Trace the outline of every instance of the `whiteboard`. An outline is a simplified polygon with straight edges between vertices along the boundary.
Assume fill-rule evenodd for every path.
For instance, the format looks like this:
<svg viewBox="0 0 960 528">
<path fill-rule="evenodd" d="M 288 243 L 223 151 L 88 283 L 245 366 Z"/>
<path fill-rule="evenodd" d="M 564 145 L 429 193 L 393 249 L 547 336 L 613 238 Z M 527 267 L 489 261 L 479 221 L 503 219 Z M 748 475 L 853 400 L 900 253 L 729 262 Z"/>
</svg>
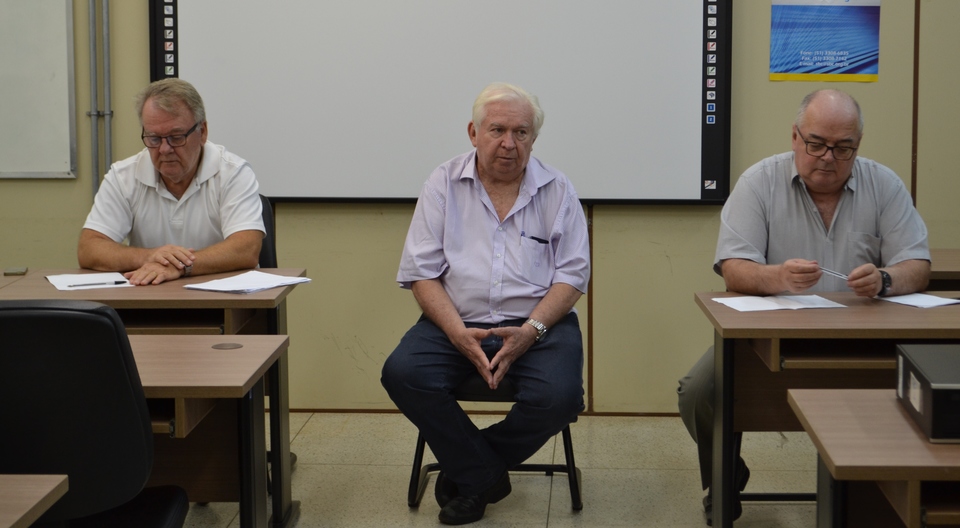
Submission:
<svg viewBox="0 0 960 528">
<path fill-rule="evenodd" d="M 704 198 L 703 152 L 706 8 L 729 3 L 706 0 L 487 0 L 479 3 L 454 0 L 369 0 L 331 1 L 179 0 L 178 75 L 196 86 L 206 103 L 211 139 L 251 162 L 264 194 L 274 198 L 377 199 L 416 198 L 429 173 L 443 162 L 472 148 L 467 133 L 473 100 L 485 85 L 496 80 L 516 84 L 538 96 L 546 118 L 532 155 L 566 173 L 584 200 L 700 201 Z M 714 169 L 728 176 L 729 125 L 720 122 L 711 149 L 727 152 Z M 724 182 L 709 196 L 725 198 Z"/>
<path fill-rule="evenodd" d="M 0 0 L 0 85 L 2 89 L 0 102 L 0 178 L 76 178 L 76 129 L 74 81 L 72 0 Z"/>
</svg>

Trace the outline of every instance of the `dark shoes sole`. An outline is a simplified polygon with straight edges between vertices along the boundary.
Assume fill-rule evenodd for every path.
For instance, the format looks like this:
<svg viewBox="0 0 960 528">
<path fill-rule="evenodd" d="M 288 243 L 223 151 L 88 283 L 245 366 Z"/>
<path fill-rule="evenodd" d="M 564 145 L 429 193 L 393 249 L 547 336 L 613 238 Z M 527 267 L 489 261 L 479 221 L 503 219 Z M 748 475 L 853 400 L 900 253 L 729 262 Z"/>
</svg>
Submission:
<svg viewBox="0 0 960 528">
<path fill-rule="evenodd" d="M 744 490 L 750 477 L 750 473 L 749 469 L 742 458 L 738 458 L 738 463 L 736 471 L 736 480 L 738 487 L 738 492 L 734 504 L 734 511 L 733 520 L 739 519 L 742 514 L 742 503 L 738 494 Z M 713 526 L 712 507 L 712 490 L 710 490 L 703 500 L 705 520 L 708 526 Z"/>
<path fill-rule="evenodd" d="M 440 522 L 447 525 L 460 525 L 479 521 L 484 515 L 486 506 L 499 501 L 508 496 L 512 490 L 508 473 L 504 472 L 500 479 L 492 486 L 485 491 L 478 495 L 464 496 L 456 496 L 448 501 L 441 509 L 439 516 Z M 438 488 L 440 481 L 438 479 Z"/>
</svg>

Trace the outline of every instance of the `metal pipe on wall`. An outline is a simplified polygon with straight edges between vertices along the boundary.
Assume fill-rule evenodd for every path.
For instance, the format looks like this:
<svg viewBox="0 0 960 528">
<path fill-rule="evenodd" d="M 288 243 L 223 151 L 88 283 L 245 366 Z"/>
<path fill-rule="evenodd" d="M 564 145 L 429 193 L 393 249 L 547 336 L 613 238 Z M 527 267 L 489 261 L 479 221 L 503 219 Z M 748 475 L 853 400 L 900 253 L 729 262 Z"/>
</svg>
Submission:
<svg viewBox="0 0 960 528">
<path fill-rule="evenodd" d="M 102 6 L 103 76 L 102 80 L 104 100 L 103 102 L 104 128 L 104 158 L 106 170 L 109 170 L 113 160 L 112 149 L 112 119 L 113 115 L 111 97 L 111 66 L 109 12 L 109 0 L 101 0 Z"/>
<path fill-rule="evenodd" d="M 98 190 L 99 184 L 99 120 L 97 70 L 98 59 L 96 37 L 96 17 L 95 0 L 88 0 L 89 34 L 90 84 L 90 110 L 86 113 L 91 119 L 91 172 L 93 195 L 95 196 Z"/>
</svg>

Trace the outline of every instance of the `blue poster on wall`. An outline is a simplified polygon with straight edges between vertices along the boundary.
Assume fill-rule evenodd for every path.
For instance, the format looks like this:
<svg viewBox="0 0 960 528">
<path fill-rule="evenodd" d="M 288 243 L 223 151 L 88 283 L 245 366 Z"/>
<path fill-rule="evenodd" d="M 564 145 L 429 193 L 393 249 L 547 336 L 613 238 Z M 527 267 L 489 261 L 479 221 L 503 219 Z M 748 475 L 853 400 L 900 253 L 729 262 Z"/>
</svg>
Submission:
<svg viewBox="0 0 960 528">
<path fill-rule="evenodd" d="M 874 82 L 878 80 L 879 58 L 880 0 L 772 0 L 770 52 L 770 81 L 839 81 Z"/>
</svg>

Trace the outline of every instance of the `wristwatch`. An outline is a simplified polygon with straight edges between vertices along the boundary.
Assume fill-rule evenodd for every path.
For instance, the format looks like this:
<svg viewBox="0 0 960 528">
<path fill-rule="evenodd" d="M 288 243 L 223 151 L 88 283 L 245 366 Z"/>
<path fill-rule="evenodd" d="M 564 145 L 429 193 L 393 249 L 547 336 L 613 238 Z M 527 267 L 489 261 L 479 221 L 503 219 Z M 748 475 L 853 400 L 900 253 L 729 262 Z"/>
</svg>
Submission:
<svg viewBox="0 0 960 528">
<path fill-rule="evenodd" d="M 525 323 L 531 325 L 537 330 L 538 334 L 535 340 L 537 343 L 543 338 L 547 331 L 547 327 L 542 323 L 530 317 Z"/>
<path fill-rule="evenodd" d="M 887 295 L 892 284 L 892 280 L 890 274 L 884 270 L 880 269 L 879 271 L 881 275 L 882 281 L 882 287 L 877 296 L 882 297 Z"/>
<path fill-rule="evenodd" d="M 191 276 L 192 270 L 192 264 L 184 267 L 183 270 L 182 277 L 187 277 Z"/>
</svg>

